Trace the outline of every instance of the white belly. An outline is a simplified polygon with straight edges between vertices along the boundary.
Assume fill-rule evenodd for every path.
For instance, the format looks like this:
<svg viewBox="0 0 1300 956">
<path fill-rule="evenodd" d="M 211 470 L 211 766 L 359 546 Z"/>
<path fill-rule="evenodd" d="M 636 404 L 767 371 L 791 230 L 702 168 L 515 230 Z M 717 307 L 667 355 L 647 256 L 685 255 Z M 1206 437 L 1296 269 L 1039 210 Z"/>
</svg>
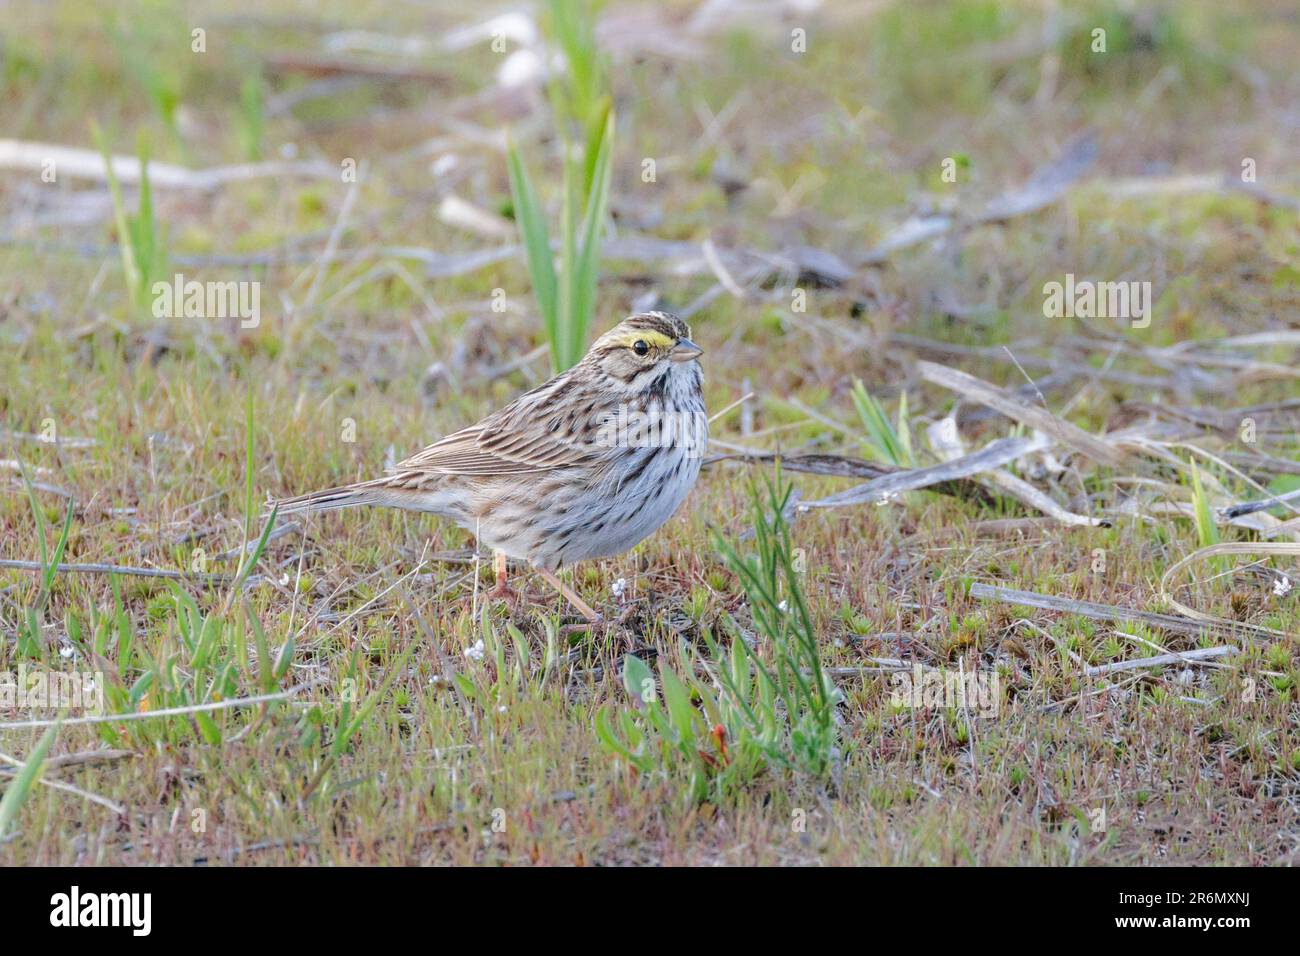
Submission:
<svg viewBox="0 0 1300 956">
<path fill-rule="evenodd" d="M 628 452 L 625 463 L 608 474 L 601 485 L 577 493 L 556 492 L 531 526 L 521 529 L 515 509 L 503 509 L 478 523 L 477 533 L 482 544 L 549 570 L 590 559 L 613 556 L 626 552 L 657 530 L 675 513 L 696 482 L 707 442 L 707 420 L 702 411 L 690 425 L 690 440 L 667 447 L 636 448 Z"/>
</svg>

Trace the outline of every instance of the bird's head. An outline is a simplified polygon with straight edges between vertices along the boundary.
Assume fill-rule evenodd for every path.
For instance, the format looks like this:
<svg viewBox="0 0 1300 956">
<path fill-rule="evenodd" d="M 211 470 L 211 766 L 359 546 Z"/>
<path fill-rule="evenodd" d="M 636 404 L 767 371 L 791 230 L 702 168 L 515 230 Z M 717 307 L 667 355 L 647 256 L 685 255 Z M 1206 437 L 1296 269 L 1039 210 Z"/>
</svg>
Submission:
<svg viewBox="0 0 1300 956">
<path fill-rule="evenodd" d="M 704 351 L 690 340 L 691 329 L 682 319 L 668 312 L 646 312 L 632 315 L 596 340 L 583 361 L 594 364 L 617 382 L 634 389 L 642 387 L 663 373 L 698 368 L 697 358 Z"/>
</svg>

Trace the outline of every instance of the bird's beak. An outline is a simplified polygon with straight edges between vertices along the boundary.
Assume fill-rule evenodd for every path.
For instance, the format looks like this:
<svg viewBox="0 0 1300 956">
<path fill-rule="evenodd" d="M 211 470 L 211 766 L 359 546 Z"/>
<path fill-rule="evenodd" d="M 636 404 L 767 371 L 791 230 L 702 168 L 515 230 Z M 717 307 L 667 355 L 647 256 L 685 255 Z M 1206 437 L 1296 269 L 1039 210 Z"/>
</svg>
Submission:
<svg viewBox="0 0 1300 956">
<path fill-rule="evenodd" d="M 682 338 L 678 342 L 668 355 L 675 362 L 682 362 L 694 359 L 704 353 L 702 349 L 690 340 Z"/>
</svg>

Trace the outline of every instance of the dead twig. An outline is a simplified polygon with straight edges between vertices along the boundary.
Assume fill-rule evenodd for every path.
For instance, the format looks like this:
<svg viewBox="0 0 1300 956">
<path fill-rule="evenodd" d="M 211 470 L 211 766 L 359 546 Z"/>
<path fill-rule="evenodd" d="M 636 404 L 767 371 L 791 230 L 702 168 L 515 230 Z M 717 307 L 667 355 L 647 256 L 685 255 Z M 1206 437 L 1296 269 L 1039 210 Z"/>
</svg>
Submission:
<svg viewBox="0 0 1300 956">
<path fill-rule="evenodd" d="M 1126 459 L 1124 452 L 1104 439 L 1097 437 L 1054 415 L 1040 406 L 1030 404 L 1012 396 L 1004 390 L 967 373 L 945 366 L 921 360 L 917 365 L 918 372 L 925 380 L 956 392 L 967 398 L 992 408 L 1014 420 L 1052 436 L 1063 444 L 1103 464 L 1119 467 Z"/>
<path fill-rule="evenodd" d="M 1182 663 L 1196 663 L 1238 654 L 1239 650 L 1233 646 L 1218 646 L 1216 647 L 1195 649 L 1183 652 L 1173 652 L 1145 658 L 1112 662 L 1106 664 L 1086 667 L 1084 673 L 1087 678 L 1117 672 Z"/>
<path fill-rule="evenodd" d="M 84 724 L 115 723 L 174 716 L 186 716 L 194 713 L 226 710 L 266 702 L 287 699 L 302 691 L 310 689 L 323 681 L 316 681 L 292 687 L 285 691 L 242 698 L 237 698 L 195 705 L 129 713 L 118 713 L 58 719 L 40 719 L 6 722 L 0 722 L 0 730 L 43 728 L 58 725 L 63 727 Z"/>
<path fill-rule="evenodd" d="M 199 170 L 164 163 L 150 162 L 148 172 L 151 187 L 161 189 L 187 189 L 210 191 L 229 183 L 255 179 L 294 176 L 325 178 L 338 176 L 338 169 L 326 163 L 307 161 L 273 161 L 268 162 L 222 166 Z M 103 158 L 98 151 L 47 143 L 0 139 L 0 169 L 5 168 L 40 172 L 52 164 L 61 176 L 105 182 L 107 175 Z M 124 184 L 138 184 L 141 179 L 141 162 L 136 156 L 112 155 L 110 160 L 115 177 Z"/>
<path fill-rule="evenodd" d="M 160 569 L 92 563 L 79 563 L 75 564 L 59 564 L 56 569 L 58 573 L 114 573 L 130 576 L 158 578 L 216 584 L 229 583 L 233 578 L 228 575 L 188 573 Z M 11 559 L 0 559 L 0 567 L 39 572 L 45 570 L 41 562 Z"/>
<path fill-rule="evenodd" d="M 1048 440 L 1039 434 L 1032 437 L 1003 438 L 993 441 L 977 452 L 932 466 L 900 471 L 867 482 L 826 498 L 800 504 L 796 510 L 802 512 L 815 508 L 834 507 L 881 501 L 900 493 L 969 477 L 997 468 L 1027 454 L 1047 448 Z"/>
<path fill-rule="evenodd" d="M 1222 509 L 1223 518 L 1230 519 L 1251 514 L 1295 501 L 1300 501 L 1300 489 L 1263 500 L 1239 503 Z"/>
<path fill-rule="evenodd" d="M 82 766 L 115 762 L 119 760 L 132 758 L 137 755 L 135 751 L 119 749 L 85 751 L 57 756 L 48 758 L 44 765 L 44 772 L 75 766 Z"/>
<path fill-rule="evenodd" d="M 1058 597 L 978 582 L 971 585 L 970 596 L 979 599 L 997 601 L 1103 620 L 1145 624 L 1165 630 L 1198 637 L 1208 633 L 1246 638 L 1272 636 L 1274 632 L 1257 626 L 1207 617 L 1202 619 L 1150 612 L 1116 606 Z"/>
<path fill-rule="evenodd" d="M 64 782 L 38 777 L 37 781 L 40 785 L 64 792 L 69 793 L 105 807 L 119 816 L 126 815 L 126 807 L 100 795 Z M 8 778 L 16 777 L 23 766 L 23 762 L 4 754 L 0 754 L 0 760 L 20 769 L 17 770 L 0 769 L 0 776 Z"/>
</svg>

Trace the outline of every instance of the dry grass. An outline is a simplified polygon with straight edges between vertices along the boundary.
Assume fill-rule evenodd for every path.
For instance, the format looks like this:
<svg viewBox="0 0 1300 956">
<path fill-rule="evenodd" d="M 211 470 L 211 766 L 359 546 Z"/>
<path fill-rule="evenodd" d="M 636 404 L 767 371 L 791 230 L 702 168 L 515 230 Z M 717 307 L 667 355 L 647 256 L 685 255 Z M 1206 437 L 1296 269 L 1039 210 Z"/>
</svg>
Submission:
<svg viewBox="0 0 1300 956">
<path fill-rule="evenodd" d="M 294 636 L 277 687 L 307 686 L 290 702 L 214 714 L 218 744 L 190 716 L 59 731 L 53 758 L 110 746 L 135 756 L 46 767 L 45 778 L 102 798 L 37 784 L 0 847 L 2 863 L 510 863 L 954 864 L 1291 863 L 1300 849 L 1300 735 L 1296 695 L 1297 591 L 1276 595 L 1271 567 L 1291 574 L 1294 559 L 1210 558 L 1175 596 L 1207 615 L 1276 630 L 1211 665 L 1083 676 L 1084 667 L 1224 641 L 971 599 L 971 581 L 1158 613 L 1164 572 L 1208 541 L 1196 522 L 1191 461 L 1215 507 L 1296 486 L 1295 342 L 1225 349 L 1184 344 L 1291 328 L 1299 293 L 1295 209 L 1232 189 L 1125 193 L 1121 179 L 1236 172 L 1253 157 L 1262 190 L 1293 196 L 1295 60 L 1300 30 L 1286 5 L 1161 4 L 1134 18 L 1109 3 L 1072 6 L 1045 48 L 1040 4 L 942 3 L 831 7 L 808 20 L 808 53 L 789 53 L 789 17 L 687 34 L 687 6 L 607 36 L 619 112 L 612 200 L 617 236 L 715 243 L 747 299 L 719 293 L 691 317 L 706 354 L 708 407 L 756 397 L 714 424 L 719 447 L 860 456 L 865 448 L 850 389 L 858 377 L 893 416 L 905 391 L 917 450 L 955 397 L 919 374 L 917 359 L 936 360 L 1012 390 L 1091 434 L 1134 429 L 1133 463 L 1108 469 L 1057 444 L 1060 471 L 1025 460 L 1016 472 L 1071 511 L 1108 518 L 1109 527 L 1060 527 L 987 485 L 802 514 L 793 529 L 825 665 L 840 669 L 843 769 L 837 787 L 772 769 L 724 798 L 697 804 L 673 774 L 633 776 L 597 744 L 592 715 L 600 704 L 627 705 L 617 674 L 625 651 L 650 650 L 682 669 L 706 631 L 729 641 L 721 618 L 749 611 L 709 539 L 710 526 L 744 547 L 747 475 L 767 464 L 715 461 L 681 514 L 629 555 L 576 570 L 579 591 L 605 609 L 631 608 L 628 627 L 570 640 L 556 636 L 565 612 L 549 595 L 518 616 L 524 661 L 500 607 L 476 616 L 464 533 L 418 516 L 374 511 L 321 517 L 270 542 L 231 621 L 260 621 L 273 653 Z M 7 137 L 92 148 L 89 117 L 128 155 L 143 129 L 157 160 L 203 167 L 243 162 L 240 78 L 265 63 L 264 153 L 364 165 L 349 209 L 349 183 L 294 175 L 155 195 L 174 273 L 262 282 L 262 321 L 159 319 L 129 309 L 104 185 L 0 170 L 0 558 L 38 559 L 38 530 L 16 464 L 25 465 L 53 536 L 75 502 L 65 561 L 190 571 L 201 548 L 209 572 L 232 575 L 245 534 L 246 400 L 255 401 L 252 471 L 258 500 L 374 475 L 389 460 L 488 412 L 547 375 L 521 256 L 448 275 L 444 258 L 501 244 L 442 222 L 438 205 L 451 193 L 494 215 L 510 212 L 500 132 L 507 124 L 542 157 L 547 113 L 539 99 L 490 92 L 500 58 L 484 45 L 420 58 L 423 80 L 306 76 L 286 68 L 288 54 L 318 58 L 324 36 L 349 28 L 430 39 L 468 21 L 452 7 L 328 5 L 311 15 L 261 6 L 246 18 L 149 2 L 113 42 L 88 42 L 104 25 L 78 3 L 21 7 L 0 51 Z M 23 646 L 38 575 L 0 567 L 0 668 L 73 668 L 68 622 L 106 615 L 104 663 L 118 664 L 121 619 L 153 657 L 182 649 L 176 590 L 219 612 L 229 585 L 61 573 L 39 615 L 40 644 Z M 1003 693 L 997 717 L 897 706 L 888 674 L 849 671 L 873 657 L 997 674 Z M 719 282 L 701 255 L 687 275 L 657 255 L 606 261 L 596 324 L 604 328 L 650 295 L 683 309 Z M 1065 276 L 1152 281 L 1157 297 L 1151 324 L 1043 318 L 1043 284 Z M 969 223 L 989 200 L 1019 187 L 1085 128 L 1099 135 L 1098 161 L 1056 204 L 1004 223 Z M 763 269 L 734 250 L 784 254 L 797 245 L 833 251 L 852 273 L 838 285 Z M 912 213 L 957 212 L 960 227 L 872 266 L 855 265 Z M 969 451 L 1012 433 L 1011 423 L 968 402 L 957 415 Z M 176 135 L 150 97 L 144 63 L 182 92 Z M 258 658 L 229 633 L 237 696 L 260 694 Z M 213 674 L 185 663 L 145 706 L 190 689 L 205 700 Z M 639 55 L 624 45 L 666 38 L 701 50 L 696 58 Z M 860 480 L 792 473 L 806 501 Z M 22 760 L 40 731 L 0 728 L 0 752 Z M 353 731 L 338 722 L 352 693 L 374 707 Z M 1265 530 L 1219 522 L 1224 541 L 1262 541 Z M 1107 57 L 1086 53 L 1092 23 L 1110 27 Z M 188 53 L 189 22 L 208 24 L 208 54 Z M 940 178 L 944 157 L 964 157 L 955 185 Z M 544 674 L 548 639 L 568 656 Z M 614 2 L 606 18 L 626 24 L 636 11 Z M 657 183 L 641 182 L 642 158 L 656 159 Z M 53 424 L 62 445 L 28 440 Z M 1256 419 L 1257 441 L 1241 441 L 1244 417 Z M 337 259 L 320 258 L 337 230 Z"/>
</svg>

